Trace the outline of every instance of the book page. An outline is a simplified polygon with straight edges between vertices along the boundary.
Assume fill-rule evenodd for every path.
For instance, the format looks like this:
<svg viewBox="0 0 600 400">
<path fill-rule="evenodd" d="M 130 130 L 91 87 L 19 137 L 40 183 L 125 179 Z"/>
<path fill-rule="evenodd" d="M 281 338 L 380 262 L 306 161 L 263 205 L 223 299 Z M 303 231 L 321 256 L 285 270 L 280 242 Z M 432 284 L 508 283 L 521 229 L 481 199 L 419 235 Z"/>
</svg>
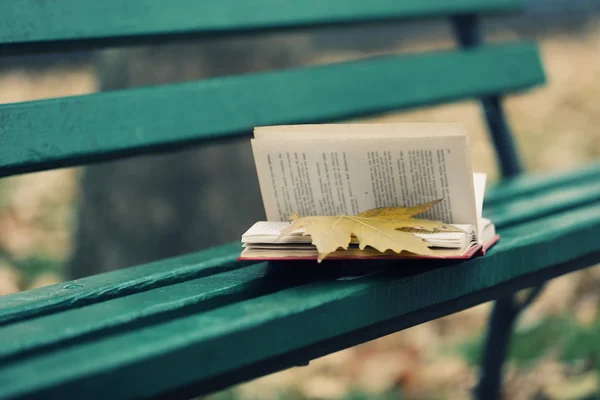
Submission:
<svg viewBox="0 0 600 400">
<path fill-rule="evenodd" d="M 474 186 L 476 205 L 477 218 L 482 218 L 483 205 L 484 201 L 485 191 L 487 178 L 487 174 L 478 172 L 473 174 L 474 180 Z"/>
<path fill-rule="evenodd" d="M 474 173 L 474 186 L 476 206 L 477 217 L 478 219 L 476 227 L 477 229 L 477 239 L 478 243 L 483 244 L 483 233 L 485 226 L 485 224 L 482 217 L 483 207 L 487 177 L 486 173 Z"/>
<path fill-rule="evenodd" d="M 358 128 L 353 135 L 342 135 L 343 130 L 338 127 L 340 135 L 318 137 L 307 130 L 306 136 L 298 135 L 293 138 L 279 139 L 286 135 L 269 135 L 268 139 L 253 139 L 252 143 L 267 219 L 271 221 L 285 221 L 294 212 L 304 216 L 313 215 L 353 215 L 373 208 L 391 206 L 410 206 L 437 199 L 444 198 L 441 202 L 419 217 L 453 223 L 477 225 L 476 205 L 467 134 L 453 131 L 446 135 L 442 132 L 435 135 L 418 135 L 418 130 L 404 136 L 391 133 L 378 135 L 375 129 L 369 129 L 370 135 L 360 137 Z"/>
</svg>

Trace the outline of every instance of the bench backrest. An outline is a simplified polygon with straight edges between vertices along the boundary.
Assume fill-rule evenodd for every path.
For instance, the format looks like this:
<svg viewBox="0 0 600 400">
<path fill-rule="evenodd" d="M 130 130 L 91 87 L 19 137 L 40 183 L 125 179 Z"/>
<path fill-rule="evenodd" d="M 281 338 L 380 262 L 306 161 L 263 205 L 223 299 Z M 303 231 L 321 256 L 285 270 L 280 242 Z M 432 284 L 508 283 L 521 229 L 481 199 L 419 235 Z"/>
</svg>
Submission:
<svg viewBox="0 0 600 400">
<path fill-rule="evenodd" d="M 452 19 L 461 49 L 382 57 L 312 67 L 209 79 L 193 82 L 0 105 L 0 177 L 133 155 L 145 152 L 158 152 L 208 140 L 247 135 L 255 125 L 324 122 L 476 97 L 481 98 L 504 176 L 510 176 L 520 172 L 520 165 L 501 107 L 500 96 L 545 82 L 537 46 L 524 42 L 484 45 L 478 22 L 478 15 L 519 10 L 522 0 L 304 0 L 231 0 L 177 1 L 139 0 L 57 0 L 51 1 L 21 0 L 0 3 L 0 57 L 9 57 L 16 54 L 63 51 L 187 39 L 201 36 L 308 27 L 323 25 L 370 23 L 384 20 L 446 16 Z"/>
</svg>

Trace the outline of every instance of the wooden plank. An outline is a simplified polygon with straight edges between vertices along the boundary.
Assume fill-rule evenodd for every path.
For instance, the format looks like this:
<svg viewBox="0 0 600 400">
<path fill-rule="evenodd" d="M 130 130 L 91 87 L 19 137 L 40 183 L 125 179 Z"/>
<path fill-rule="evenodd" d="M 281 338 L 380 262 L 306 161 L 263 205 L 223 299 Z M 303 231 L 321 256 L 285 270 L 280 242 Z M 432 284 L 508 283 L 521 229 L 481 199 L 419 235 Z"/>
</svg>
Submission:
<svg viewBox="0 0 600 400">
<path fill-rule="evenodd" d="M 69 345 L 74 342 L 117 332 L 127 331 L 224 306 L 309 282 L 328 278 L 335 274 L 335 269 L 323 270 L 315 265 L 293 270 L 272 269 L 267 263 L 260 263 L 248 266 L 240 262 L 238 269 L 147 290 L 139 293 L 122 296 L 82 307 L 75 307 L 0 327 L 0 364 L 35 352 L 35 354 Z M 235 251 L 230 252 L 235 256 L 239 256 L 240 246 L 238 242 Z"/>
<path fill-rule="evenodd" d="M 230 387 L 236 383 L 242 383 L 293 367 L 310 365 L 308 361 L 330 354 L 416 326 L 475 306 L 483 303 L 510 296 L 520 290 L 535 287 L 556 277 L 588 267 L 597 263 L 600 258 L 600 251 L 573 260 L 524 275 L 487 289 L 470 293 L 466 295 L 388 319 L 377 324 L 355 330 L 299 348 L 281 354 L 264 361 L 252 364 L 226 372 L 208 381 L 200 381 L 157 396 L 156 399 L 174 400 L 175 399 L 186 400 L 193 397 L 216 392 Z"/>
<path fill-rule="evenodd" d="M 486 192 L 485 202 L 486 206 L 491 206 L 497 203 L 505 201 L 511 198 L 520 197 L 524 195 L 534 195 L 539 192 L 554 188 L 576 183 L 587 182 L 594 179 L 600 175 L 600 162 L 596 162 L 581 166 L 566 173 L 563 171 L 529 174 L 506 180 L 491 188 L 491 190 Z"/>
<path fill-rule="evenodd" d="M 493 220 L 497 228 L 504 228 L 540 218 L 600 201 L 600 174 L 583 182 L 577 180 L 563 183 L 563 186 L 557 186 L 547 187 L 545 191 L 537 191 L 533 193 L 526 191 L 520 196 L 507 197 L 504 202 L 498 202 L 484 207 L 484 214 Z M 572 176 L 579 177 L 580 173 L 576 172 Z"/>
<path fill-rule="evenodd" d="M 192 35 L 233 31 L 266 30 L 294 27 L 388 20 L 403 18 L 431 17 L 469 13 L 484 14 L 500 12 L 516 11 L 523 6 L 523 0 L 402 0 L 373 0 L 366 2 L 359 0 L 315 0 L 289 1 L 254 0 L 251 4 L 243 0 L 230 0 L 226 2 L 215 0 L 180 0 L 174 1 L 144 0 L 105 0 L 101 2 L 90 0 L 54 0 L 50 3 L 37 0 L 21 0 L 17 2 L 0 2 L 0 50 L 6 52 L 23 44 L 35 42 L 47 42 L 37 50 L 54 49 L 58 46 L 69 46 L 71 41 L 87 40 L 90 45 L 112 45 L 124 42 L 115 39 L 129 38 L 128 43 L 137 37 L 142 41 L 155 44 L 159 38 L 175 36 L 188 37 Z M 112 39 L 97 43 L 100 38 Z"/>
<path fill-rule="evenodd" d="M 240 243 L 232 243 L 184 256 L 92 276 L 60 284 L 53 285 L 32 291 L 27 291 L 2 297 L 0 304 L 0 326 L 12 322 L 19 321 L 41 315 L 91 304 L 113 298 L 141 292 L 151 289 L 234 269 L 248 264 L 236 262 L 240 247 Z"/>
<path fill-rule="evenodd" d="M 143 324 L 147 325 L 162 320 L 173 319 L 185 311 L 194 313 L 273 291 L 282 284 L 264 278 L 267 267 L 265 263 L 213 275 L 113 299 L 80 308 L 73 308 L 69 310 L 16 323 L 0 328 L 0 363 L 26 352 L 39 351 L 51 346 L 63 345 L 71 340 L 84 338 L 90 335 L 117 329 L 121 332 Z"/>
<path fill-rule="evenodd" d="M 87 305 L 98 303 L 125 295 L 135 298 L 134 293 L 143 293 L 157 287 L 162 287 L 229 270 L 237 265 L 241 268 L 247 264 L 236 264 L 234 260 L 239 255 L 240 245 L 236 242 L 187 256 L 169 259 L 158 262 L 103 274 L 44 288 L 3 297 L 0 303 L 0 325 L 31 319 L 37 316 L 60 312 Z M 546 183 L 546 190 L 536 190 L 533 194 L 523 183 L 520 187 L 525 196 L 517 198 L 513 189 L 511 189 L 512 196 L 490 206 L 486 206 L 485 215 L 491 217 L 498 228 L 503 228 L 585 205 L 598 201 L 600 196 L 600 174 L 589 175 L 590 166 L 558 175 L 552 175 L 557 182 L 561 182 L 562 186 L 552 185 L 547 175 L 541 175 Z M 90 321 L 81 333 L 86 334 L 100 327 L 114 323 L 104 321 L 101 325 L 97 325 L 98 321 Z M 530 180 L 533 187 L 539 188 L 535 175 L 531 175 Z M 114 313 L 114 320 L 121 320 L 130 318 Z M 501 189 L 493 188 L 493 192 L 501 193 Z M 587 175 L 585 180 L 578 179 L 583 175 Z M 26 336 L 18 335 L 25 340 Z"/>
<path fill-rule="evenodd" d="M 544 75 L 536 46 L 529 43 L 511 43 L 458 52 L 448 51 L 402 56 L 386 57 L 300 69 L 295 69 L 243 76 L 219 78 L 197 82 L 4 105 L 0 105 L 0 176 L 79 164 L 146 152 L 161 151 L 210 139 L 234 137 L 247 134 L 254 126 L 302 122 L 306 123 L 336 120 L 394 110 L 524 89 L 543 82 Z"/>
<path fill-rule="evenodd" d="M 260 297 L 130 332 L 126 332 L 4 365 L 0 369 L 0 399 L 28 395 L 61 397 L 76 393 L 91 398 L 103 398 L 107 387 L 111 388 L 111 398 L 149 397 L 197 382 L 210 386 L 212 380 L 237 369 L 267 362 L 272 358 L 367 328 L 379 326 L 392 319 L 437 307 L 527 276 L 557 265 L 595 255 L 594 259 L 586 258 L 589 264 L 600 257 L 600 244 L 594 234 L 600 226 L 600 203 L 503 230 L 503 239 L 486 256 L 444 268 L 431 268 L 409 273 L 390 270 L 381 275 L 349 280 L 329 280 L 303 285 Z"/>
</svg>

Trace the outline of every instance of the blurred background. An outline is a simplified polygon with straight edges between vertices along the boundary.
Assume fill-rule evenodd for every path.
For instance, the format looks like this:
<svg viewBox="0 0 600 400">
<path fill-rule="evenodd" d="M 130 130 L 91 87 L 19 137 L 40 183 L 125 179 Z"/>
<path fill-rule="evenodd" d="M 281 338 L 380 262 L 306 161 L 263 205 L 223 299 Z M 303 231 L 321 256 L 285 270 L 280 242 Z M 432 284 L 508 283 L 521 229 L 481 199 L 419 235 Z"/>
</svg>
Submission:
<svg viewBox="0 0 600 400">
<path fill-rule="evenodd" d="M 248 138 L 162 155 L 147 156 L 91 166 L 31 174 L 0 180 L 0 296 L 67 280 L 198 250 L 216 244 L 236 240 L 263 212 Z M 0 103 L 13 102 L 191 80 L 208 77 L 346 60 L 368 56 L 455 47 L 448 21 L 404 22 L 371 27 L 323 29 L 239 38 L 222 38 L 168 45 L 77 53 L 0 59 Z M 600 0 L 528 0 L 525 14 L 484 20 L 487 40 L 528 38 L 540 44 L 549 84 L 533 91 L 506 99 L 507 112 L 528 171 L 558 171 L 598 160 L 600 150 Z M 212 396 L 219 399 L 340 399 L 456 399 L 467 398 L 476 381 L 481 337 L 491 304 L 486 304 L 316 360 L 307 367 L 284 371 Z M 600 393 L 600 267 L 595 267 L 553 280 L 520 320 L 507 367 L 507 399 L 593 399 Z M 487 172 L 493 181 L 497 179 L 496 161 L 476 101 L 386 115 L 371 119 L 377 121 L 457 121 L 469 123 L 471 135 L 474 170 Z"/>
</svg>

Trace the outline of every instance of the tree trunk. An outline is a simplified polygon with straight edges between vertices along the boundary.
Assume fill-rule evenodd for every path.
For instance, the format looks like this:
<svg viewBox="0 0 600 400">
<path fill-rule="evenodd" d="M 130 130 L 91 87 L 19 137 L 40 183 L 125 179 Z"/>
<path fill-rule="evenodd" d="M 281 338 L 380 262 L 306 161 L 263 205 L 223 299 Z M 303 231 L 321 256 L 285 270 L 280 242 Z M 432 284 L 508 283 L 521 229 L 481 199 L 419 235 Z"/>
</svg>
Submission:
<svg viewBox="0 0 600 400">
<path fill-rule="evenodd" d="M 69 267 L 71 278 L 76 278 L 169 257 L 236 240 L 254 221 L 265 218 L 252 154 L 248 138 L 231 141 L 211 144 L 164 155 L 152 155 L 94 165 L 86 168 L 82 178 L 82 190 L 74 251 Z M 97 63 L 101 90 L 108 90 L 192 80 L 213 76 L 265 70 L 301 64 L 308 59 L 309 39 L 302 36 L 271 38 L 216 41 L 104 52 Z"/>
</svg>

